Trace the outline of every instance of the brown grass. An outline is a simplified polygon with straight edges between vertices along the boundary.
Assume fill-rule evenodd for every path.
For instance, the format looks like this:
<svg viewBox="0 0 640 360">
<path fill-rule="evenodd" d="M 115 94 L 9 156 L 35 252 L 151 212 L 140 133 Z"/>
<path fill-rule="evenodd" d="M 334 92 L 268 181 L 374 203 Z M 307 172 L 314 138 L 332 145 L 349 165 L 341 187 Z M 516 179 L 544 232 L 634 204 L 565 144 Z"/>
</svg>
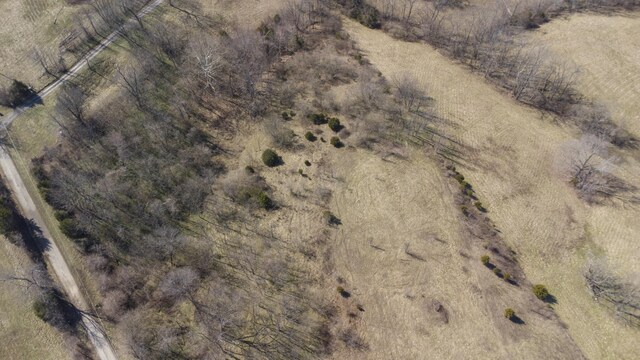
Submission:
<svg viewBox="0 0 640 360">
<path fill-rule="evenodd" d="M 592 14 L 577 14 L 564 19 L 556 19 L 532 34 L 531 38 L 544 44 L 554 53 L 580 68 L 579 90 L 589 98 L 603 103 L 611 112 L 617 124 L 624 124 L 628 130 L 636 136 L 640 137 L 640 71 L 640 36 L 640 13 L 606 15 Z"/>
<path fill-rule="evenodd" d="M 23 286 L 25 284 L 15 281 L 0 281 L 0 332 L 0 344 L 2 344 L 2 358 L 10 360 L 35 359 L 70 359 L 69 352 L 65 347 L 65 343 L 62 334 L 35 316 L 31 307 L 35 295 L 33 291 Z M 0 276 L 12 275 L 25 276 L 31 267 L 30 262 L 24 251 L 9 243 L 6 238 L 0 236 Z"/>
<path fill-rule="evenodd" d="M 462 171 L 477 190 L 480 198 L 505 239 L 519 255 L 521 265 L 532 282 L 545 283 L 558 299 L 558 304 L 554 306 L 563 321 L 567 323 L 569 333 L 588 358 L 631 358 L 640 351 L 637 339 L 639 332 L 622 325 L 589 297 L 581 274 L 585 253 L 593 249 L 602 250 L 608 257 L 625 264 L 626 270 L 637 269 L 640 250 L 632 235 L 640 233 L 639 225 L 632 220 L 638 216 L 637 209 L 619 204 L 604 206 L 587 206 L 577 198 L 570 186 L 559 179 L 553 170 L 554 157 L 560 145 L 575 136 L 574 130 L 555 124 L 548 116 L 520 105 L 487 83 L 480 77 L 453 63 L 427 45 L 397 41 L 381 33 L 347 22 L 347 28 L 375 66 L 388 78 L 408 73 L 423 83 L 435 99 L 435 109 L 440 115 L 453 122 L 459 140 L 470 148 Z M 624 170 L 632 181 L 637 181 L 640 167 L 636 161 L 625 157 Z"/>
</svg>

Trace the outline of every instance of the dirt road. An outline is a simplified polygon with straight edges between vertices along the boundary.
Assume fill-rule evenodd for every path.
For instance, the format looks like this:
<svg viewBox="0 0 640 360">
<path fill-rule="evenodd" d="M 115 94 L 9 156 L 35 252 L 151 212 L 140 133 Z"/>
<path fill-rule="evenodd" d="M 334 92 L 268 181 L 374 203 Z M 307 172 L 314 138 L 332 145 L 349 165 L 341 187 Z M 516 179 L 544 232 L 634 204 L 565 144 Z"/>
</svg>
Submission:
<svg viewBox="0 0 640 360">
<path fill-rule="evenodd" d="M 43 237 L 49 240 L 48 249 L 44 252 L 50 266 L 53 270 L 57 279 L 72 303 L 84 313 L 82 322 L 100 360 L 117 360 L 116 355 L 104 331 L 96 319 L 87 314 L 92 312 L 87 301 L 84 297 L 70 269 L 49 230 L 42 216 L 39 212 L 20 175 L 17 170 L 14 162 L 2 144 L 0 148 L 0 168 L 12 191 L 25 218 L 30 219 L 39 227 Z M 50 94 L 60 86 L 73 77 L 80 71 L 94 58 L 116 40 L 120 34 L 122 27 L 117 29 L 107 37 L 80 60 L 63 76 L 40 91 L 38 95 L 2 118 L 0 125 L 5 128 L 15 120 L 22 113 Z M 138 13 L 139 18 L 143 17 L 160 5 L 165 0 L 153 0 Z"/>
</svg>

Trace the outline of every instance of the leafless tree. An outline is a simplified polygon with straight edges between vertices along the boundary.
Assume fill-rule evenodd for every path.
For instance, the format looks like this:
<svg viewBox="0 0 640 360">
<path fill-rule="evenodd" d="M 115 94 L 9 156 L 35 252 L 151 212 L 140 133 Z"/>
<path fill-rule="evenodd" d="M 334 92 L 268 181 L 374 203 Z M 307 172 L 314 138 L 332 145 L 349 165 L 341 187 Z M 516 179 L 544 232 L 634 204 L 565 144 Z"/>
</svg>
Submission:
<svg viewBox="0 0 640 360">
<path fill-rule="evenodd" d="M 425 104 L 427 100 L 427 96 L 426 93 L 416 79 L 407 74 L 404 74 L 395 81 L 396 95 L 397 100 L 405 107 L 407 111 L 414 112 L 418 112 Z"/>
<path fill-rule="evenodd" d="M 637 277 L 633 280 L 627 280 L 615 275 L 604 262 L 593 259 L 589 259 L 585 269 L 584 276 L 588 287 L 596 299 L 601 300 L 611 305 L 617 316 L 634 325 L 640 326 L 640 284 Z"/>
<path fill-rule="evenodd" d="M 581 139 L 570 141 L 563 146 L 560 151 L 560 163 L 561 169 L 569 181 L 576 189 L 582 198 L 589 200 L 594 200 L 599 196 L 609 196 L 613 195 L 615 179 L 610 173 L 613 166 L 614 157 L 609 157 L 607 153 L 607 143 L 601 139 L 592 135 L 584 135 Z"/>
</svg>

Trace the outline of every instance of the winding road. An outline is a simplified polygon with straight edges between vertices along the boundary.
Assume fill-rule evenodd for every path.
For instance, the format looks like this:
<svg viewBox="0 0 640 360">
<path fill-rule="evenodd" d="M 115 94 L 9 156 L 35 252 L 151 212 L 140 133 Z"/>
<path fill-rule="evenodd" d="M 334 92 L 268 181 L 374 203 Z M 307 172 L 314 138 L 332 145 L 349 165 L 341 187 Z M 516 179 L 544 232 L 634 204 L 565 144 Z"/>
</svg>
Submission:
<svg viewBox="0 0 640 360">
<path fill-rule="evenodd" d="M 43 235 L 49 242 L 48 247 L 44 253 L 50 266 L 53 270 L 57 279 L 70 300 L 83 314 L 82 322 L 100 360 L 116 360 L 117 356 L 104 330 L 98 321 L 91 314 L 91 308 L 82 293 L 52 234 L 34 202 L 32 196 L 28 191 L 12 159 L 2 143 L 0 147 L 0 169 L 15 197 L 24 217 L 33 221 L 39 228 Z M 110 45 L 119 37 L 123 28 L 135 20 L 131 19 L 128 23 L 117 29 L 108 36 L 82 58 L 66 73 L 54 82 L 44 88 L 34 97 L 3 117 L 0 121 L 0 127 L 5 128 L 20 116 L 23 112 L 32 107 L 82 70 L 89 62 Z M 142 18 L 161 4 L 165 0 L 153 0 L 140 10 L 136 17 Z M 33 194 L 33 196 L 40 196 L 40 194 Z"/>
</svg>

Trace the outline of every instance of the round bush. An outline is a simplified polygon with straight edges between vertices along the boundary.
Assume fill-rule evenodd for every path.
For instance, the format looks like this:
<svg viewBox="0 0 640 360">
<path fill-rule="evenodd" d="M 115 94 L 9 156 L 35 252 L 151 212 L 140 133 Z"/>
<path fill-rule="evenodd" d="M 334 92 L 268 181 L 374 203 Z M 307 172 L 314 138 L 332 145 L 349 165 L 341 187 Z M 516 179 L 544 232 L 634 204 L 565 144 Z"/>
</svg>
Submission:
<svg viewBox="0 0 640 360">
<path fill-rule="evenodd" d="M 487 255 L 482 255 L 480 259 L 483 265 L 488 265 L 490 261 L 490 257 Z"/>
<path fill-rule="evenodd" d="M 304 164 L 307 166 L 311 166 L 311 162 L 307 160 L 305 160 Z"/>
<path fill-rule="evenodd" d="M 270 167 L 273 167 L 279 165 L 281 160 L 279 156 L 275 151 L 271 149 L 268 149 L 263 152 L 262 156 L 262 160 L 264 164 Z"/>
<path fill-rule="evenodd" d="M 272 199 L 263 191 L 258 194 L 256 199 L 260 207 L 267 210 L 272 209 L 274 205 Z"/>
<path fill-rule="evenodd" d="M 306 140 L 310 141 L 312 142 L 317 140 L 317 138 L 312 132 L 308 131 L 304 136 Z"/>
<path fill-rule="evenodd" d="M 511 277 L 510 274 L 505 272 L 502 277 L 503 277 L 504 280 L 508 282 L 509 281 Z"/>
<path fill-rule="evenodd" d="M 338 118 L 333 117 L 328 120 L 328 125 L 331 130 L 335 132 L 339 132 L 342 128 L 342 127 Z"/>
<path fill-rule="evenodd" d="M 502 273 L 501 269 L 500 269 L 497 267 L 496 266 L 493 270 L 494 274 L 499 277 L 501 277 Z"/>
<path fill-rule="evenodd" d="M 513 319 L 515 315 L 515 311 L 514 310 L 510 308 L 506 308 L 504 311 L 504 314 L 505 318 L 509 319 Z"/>
<path fill-rule="evenodd" d="M 534 285 L 532 289 L 534 294 L 537 298 L 541 300 L 545 300 L 549 296 L 549 292 L 545 286 L 541 284 L 536 284 L 538 285 Z"/>
<path fill-rule="evenodd" d="M 342 147 L 343 145 L 339 138 L 334 136 L 330 140 L 330 144 L 337 148 Z"/>
</svg>

